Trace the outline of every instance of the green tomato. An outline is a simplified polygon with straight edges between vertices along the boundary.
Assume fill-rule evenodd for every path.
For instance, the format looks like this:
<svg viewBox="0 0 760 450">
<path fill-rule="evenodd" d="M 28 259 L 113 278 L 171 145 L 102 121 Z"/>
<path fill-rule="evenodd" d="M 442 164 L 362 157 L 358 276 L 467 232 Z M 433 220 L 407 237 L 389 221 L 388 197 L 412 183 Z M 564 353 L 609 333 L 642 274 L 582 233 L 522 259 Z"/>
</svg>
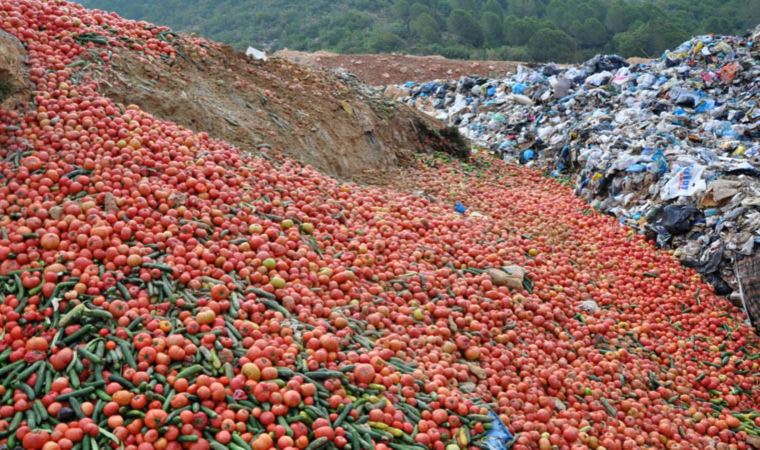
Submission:
<svg viewBox="0 0 760 450">
<path fill-rule="evenodd" d="M 270 284 L 276 289 L 280 289 L 284 288 L 286 284 L 285 280 L 277 276 L 275 276 L 270 280 Z"/>
<path fill-rule="evenodd" d="M 313 233 L 315 228 L 313 224 L 306 222 L 308 223 L 303 223 L 301 226 L 301 230 L 306 233 L 308 234 L 312 234 Z"/>
</svg>

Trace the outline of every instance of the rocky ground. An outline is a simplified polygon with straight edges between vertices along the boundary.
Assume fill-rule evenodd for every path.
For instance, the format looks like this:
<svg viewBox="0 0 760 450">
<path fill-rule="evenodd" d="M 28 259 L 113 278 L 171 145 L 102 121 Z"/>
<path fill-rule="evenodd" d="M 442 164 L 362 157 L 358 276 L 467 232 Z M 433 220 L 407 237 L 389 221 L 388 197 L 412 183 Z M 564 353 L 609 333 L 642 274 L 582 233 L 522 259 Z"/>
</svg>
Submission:
<svg viewBox="0 0 760 450">
<path fill-rule="evenodd" d="M 520 63 L 512 61 L 478 61 L 449 59 L 439 56 L 421 56 L 386 54 L 368 54 L 344 55 L 321 51 L 314 53 L 287 50 L 276 52 L 275 56 L 312 67 L 321 67 L 331 69 L 342 69 L 355 74 L 362 80 L 371 85 L 378 85 L 399 84 L 408 81 L 425 81 L 443 78 L 458 78 L 464 75 L 498 76 L 505 73 L 514 71 Z"/>
</svg>

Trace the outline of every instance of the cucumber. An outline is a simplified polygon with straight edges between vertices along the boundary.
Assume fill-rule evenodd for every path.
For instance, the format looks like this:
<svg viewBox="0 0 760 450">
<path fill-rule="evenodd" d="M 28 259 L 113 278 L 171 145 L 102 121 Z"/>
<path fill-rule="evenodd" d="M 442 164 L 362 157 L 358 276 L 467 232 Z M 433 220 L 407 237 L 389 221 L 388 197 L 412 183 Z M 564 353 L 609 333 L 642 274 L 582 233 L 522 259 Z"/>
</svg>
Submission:
<svg viewBox="0 0 760 450">
<path fill-rule="evenodd" d="M 111 374 L 109 375 L 109 379 L 111 382 L 115 382 L 121 385 L 129 390 L 135 390 L 136 386 L 132 383 L 121 376 L 117 374 Z"/>
<path fill-rule="evenodd" d="M 36 361 L 29 366 L 25 369 L 20 372 L 17 376 L 17 380 L 24 383 L 27 378 L 33 373 L 38 370 L 43 363 L 43 361 Z"/>
<path fill-rule="evenodd" d="M 353 408 L 353 403 L 346 405 L 345 406 L 343 410 L 336 419 L 333 425 L 333 428 L 335 428 L 341 425 L 341 424 L 346 418 Z"/>
<path fill-rule="evenodd" d="M 328 370 L 324 369 L 324 370 L 311 371 L 304 374 L 306 376 L 311 379 L 321 381 L 332 378 L 345 378 L 345 374 L 339 371 Z"/>
<path fill-rule="evenodd" d="M 197 364 L 184 369 L 176 375 L 176 379 L 183 378 L 190 380 L 190 378 L 195 376 L 203 370 L 203 365 Z"/>
<path fill-rule="evenodd" d="M 60 402 L 68 400 L 87 395 L 95 391 L 96 388 L 92 386 L 86 387 L 64 394 L 62 394 L 56 397 L 56 401 Z"/>
<path fill-rule="evenodd" d="M 489 423 L 494 421 L 495 420 L 493 416 L 487 415 L 475 414 L 471 414 L 467 416 L 468 419 L 476 421 L 481 422 Z"/>
<path fill-rule="evenodd" d="M 143 263 L 142 266 L 143 267 L 151 269 L 157 269 L 163 272 L 171 274 L 174 270 L 173 268 L 167 265 L 158 263 Z"/>
<path fill-rule="evenodd" d="M 93 364 L 98 365 L 102 364 L 103 361 L 102 358 L 91 352 L 83 348 L 78 348 L 77 351 L 80 355 L 91 361 Z"/>
<path fill-rule="evenodd" d="M 321 448 L 325 446 L 329 442 L 327 438 L 325 437 L 321 437 L 313 441 L 307 446 L 305 450 L 316 450 Z"/>
</svg>

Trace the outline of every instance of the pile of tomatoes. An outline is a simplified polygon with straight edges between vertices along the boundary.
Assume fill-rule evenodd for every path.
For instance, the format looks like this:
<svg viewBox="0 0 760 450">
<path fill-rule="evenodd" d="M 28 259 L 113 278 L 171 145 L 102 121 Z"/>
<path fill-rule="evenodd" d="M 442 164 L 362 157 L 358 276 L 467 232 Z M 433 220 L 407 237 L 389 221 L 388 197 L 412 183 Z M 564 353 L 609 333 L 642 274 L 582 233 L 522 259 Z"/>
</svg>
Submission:
<svg viewBox="0 0 760 450">
<path fill-rule="evenodd" d="M 406 175 L 422 195 L 342 183 L 274 153 L 262 158 L 101 96 L 92 63 L 107 69 L 120 52 L 140 52 L 144 58 L 175 59 L 177 43 L 198 45 L 163 28 L 56 0 L 0 0 L 0 27 L 25 44 L 35 95 L 28 110 L 0 111 L 0 442 L 7 447 L 52 450 L 112 448 L 147 449 L 446 449 L 486 448 L 489 431 L 501 420 L 515 436 L 508 445 L 525 448 L 747 448 L 759 434 L 758 341 L 736 310 L 669 255 L 590 209 L 568 189 L 536 173 L 476 155 L 468 164 L 430 155 Z M 521 289 L 494 280 L 493 269 L 518 264 L 528 272 Z M 453 203 L 465 202 L 467 213 L 455 213 Z"/>
</svg>

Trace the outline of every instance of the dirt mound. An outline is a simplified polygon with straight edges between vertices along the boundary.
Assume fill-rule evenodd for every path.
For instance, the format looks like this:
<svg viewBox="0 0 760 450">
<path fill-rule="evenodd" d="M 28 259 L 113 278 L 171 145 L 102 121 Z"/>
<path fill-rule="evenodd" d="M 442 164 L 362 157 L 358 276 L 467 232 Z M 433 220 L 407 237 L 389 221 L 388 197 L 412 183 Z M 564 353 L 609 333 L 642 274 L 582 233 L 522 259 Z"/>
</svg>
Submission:
<svg viewBox="0 0 760 450">
<path fill-rule="evenodd" d="M 441 125 L 411 108 L 390 102 L 347 75 L 342 78 L 323 70 L 302 66 L 277 58 L 264 62 L 254 61 L 228 47 L 214 44 L 202 44 L 203 55 L 183 37 L 172 37 L 180 57 L 174 63 L 158 59 L 146 60 L 144 55 L 130 50 L 116 51 L 110 70 L 98 65 L 94 49 L 78 62 L 80 76 L 92 76 L 101 81 L 101 92 L 122 105 L 134 104 L 156 116 L 230 142 L 248 152 L 270 147 L 278 148 L 285 154 L 338 178 L 365 181 L 384 181 L 378 175 L 404 164 L 418 151 L 428 147 L 430 137 L 440 137 L 438 145 L 449 146 L 439 131 Z M 450 147 L 449 152 L 456 153 L 457 147 Z"/>
<path fill-rule="evenodd" d="M 24 48 L 17 38 L 3 31 L 0 31 L 0 107 L 7 109 L 14 109 L 22 103 L 27 101 L 31 92 L 25 69 L 26 54 Z"/>
<path fill-rule="evenodd" d="M 281 50 L 274 55 L 299 64 L 330 69 L 341 69 L 355 74 L 363 81 L 371 85 L 399 84 L 408 81 L 426 81 L 435 79 L 458 78 L 464 75 L 475 75 L 493 77 L 503 76 L 506 72 L 514 72 L 520 63 L 512 61 L 480 61 L 448 59 L 440 56 L 418 56 L 387 54 L 366 54 L 344 55 L 321 51 L 314 53 L 286 50 Z"/>
<path fill-rule="evenodd" d="M 293 62 L 310 66 L 353 73 L 366 83 L 376 86 L 400 84 L 410 81 L 423 82 L 439 79 L 457 79 L 463 76 L 478 76 L 490 78 L 499 78 L 510 72 L 515 72 L 520 64 L 531 66 L 531 63 L 513 61 L 469 60 L 448 59 L 441 56 L 416 56 L 392 54 L 365 54 L 343 55 L 325 51 L 311 53 L 284 49 L 274 55 Z M 644 58 L 628 58 L 631 65 L 651 61 Z"/>
</svg>

